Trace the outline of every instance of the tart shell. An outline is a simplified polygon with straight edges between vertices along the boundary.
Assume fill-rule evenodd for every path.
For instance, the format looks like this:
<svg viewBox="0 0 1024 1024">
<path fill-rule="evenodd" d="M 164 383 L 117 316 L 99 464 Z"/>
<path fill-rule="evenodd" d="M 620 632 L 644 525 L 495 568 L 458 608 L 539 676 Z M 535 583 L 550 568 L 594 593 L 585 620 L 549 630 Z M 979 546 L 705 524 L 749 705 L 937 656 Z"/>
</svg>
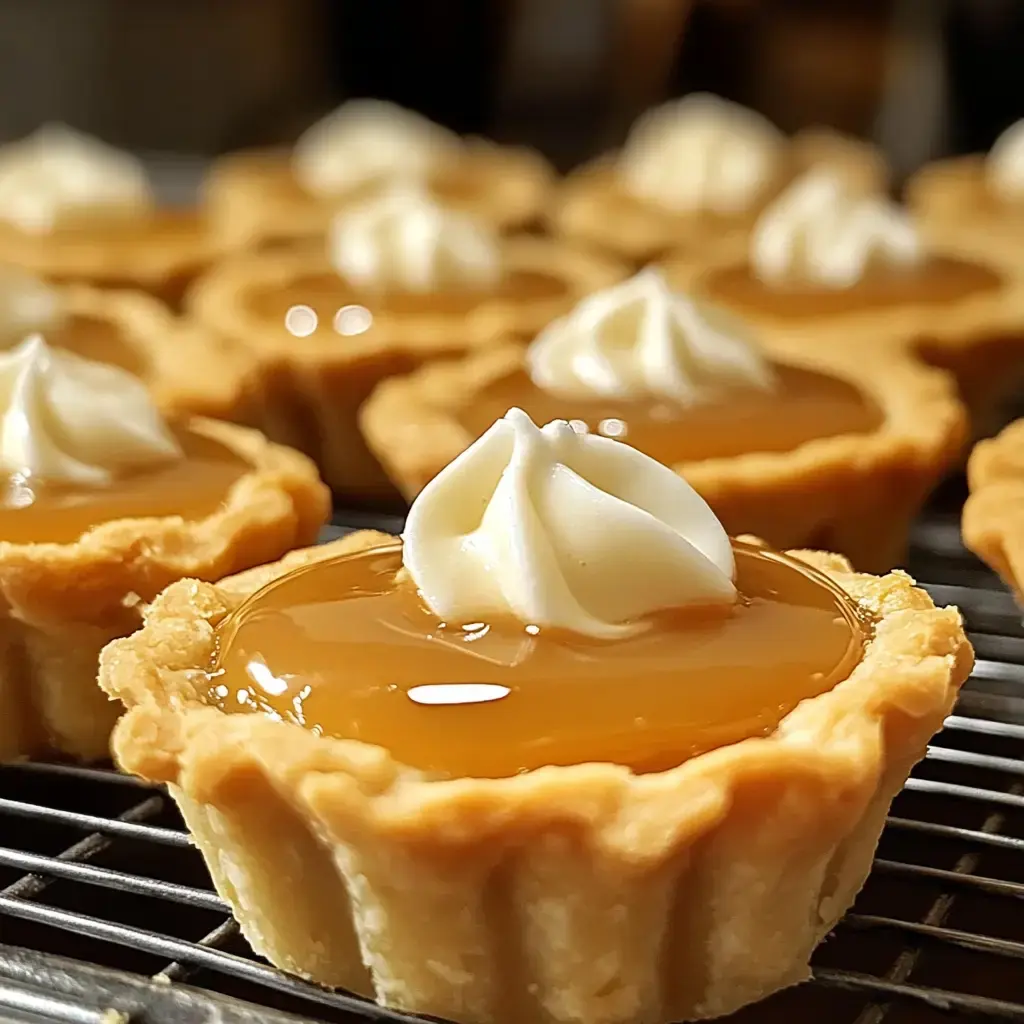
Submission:
<svg viewBox="0 0 1024 1024">
<path fill-rule="evenodd" d="M 116 520 L 97 526 L 73 543 L 16 544 L 0 540 L 0 761 L 51 750 L 85 759 L 107 757 L 110 730 L 119 710 L 95 685 L 98 652 L 110 639 L 130 633 L 139 624 L 140 602 L 150 600 L 172 581 L 187 577 L 216 579 L 277 558 L 297 546 L 313 542 L 330 511 L 329 495 L 308 458 L 269 442 L 253 430 L 196 418 L 189 427 L 223 444 L 250 461 L 253 468 L 235 483 L 220 511 L 194 522 L 178 517 Z"/>
<path fill-rule="evenodd" d="M 868 873 L 889 804 L 951 708 L 974 659 L 955 609 L 940 609 L 901 572 L 880 578 L 858 575 L 838 556 L 802 551 L 796 555 L 830 576 L 876 621 L 874 636 L 855 672 L 826 694 L 802 702 L 767 738 L 754 738 L 695 757 L 673 770 L 641 776 L 609 763 L 547 768 L 504 779 L 434 780 L 394 761 L 385 750 L 355 741 L 321 738 L 293 724 L 205 707 L 206 668 L 213 658 L 216 626 L 245 597 L 290 568 L 392 539 L 364 532 L 213 585 L 186 581 L 172 585 L 147 609 L 144 629 L 105 648 L 99 682 L 129 709 L 115 730 L 114 751 L 123 769 L 169 785 L 224 897 L 229 900 L 251 945 L 278 966 L 317 981 L 373 995 L 388 1006 L 473 1024 L 627 1024 L 719 1016 L 807 977 L 810 953 L 852 903 Z"/>
<path fill-rule="evenodd" d="M 963 510 L 962 530 L 965 545 L 991 567 L 1015 593 L 1019 601 L 1024 593 L 1024 420 L 1017 420 L 1006 428 L 996 437 L 979 442 L 970 455 L 967 468 L 970 496 Z"/>
<path fill-rule="evenodd" d="M 545 239 L 522 237 L 503 242 L 503 257 L 510 268 L 544 273 L 564 283 L 564 295 L 519 303 L 506 299 L 485 300 L 468 316 L 374 313 L 373 327 L 361 335 L 324 337 L 323 330 L 306 337 L 294 337 L 281 322 L 271 322 L 251 309 L 247 298 L 261 290 L 282 290 L 308 275 L 333 273 L 321 246 L 242 255 L 221 264 L 197 283 L 188 300 L 195 322 L 226 339 L 250 361 L 247 377 L 248 422 L 276 440 L 313 456 L 331 489 L 352 501 L 395 501 L 395 489 L 363 441 L 358 425 L 358 410 L 380 380 L 411 371 L 427 359 L 448 358 L 510 338 L 531 336 L 590 292 L 617 283 L 627 274 L 623 265 L 577 251 Z"/>
<path fill-rule="evenodd" d="M 899 348 L 869 341 L 855 349 L 818 348 L 788 344 L 780 337 L 763 346 L 769 358 L 848 380 L 876 403 L 885 419 L 876 431 L 816 439 L 788 452 L 758 453 L 679 464 L 673 467 L 699 491 L 731 534 L 754 533 L 778 548 L 823 547 L 843 552 L 860 570 L 887 571 L 903 559 L 910 525 L 926 497 L 961 450 L 967 428 L 951 377 L 921 364 Z M 405 496 L 410 499 L 474 439 L 458 422 L 457 409 L 490 383 L 522 367 L 524 346 L 508 344 L 454 362 L 429 364 L 411 375 L 383 382 L 363 408 L 360 419 L 365 439 Z"/>
</svg>

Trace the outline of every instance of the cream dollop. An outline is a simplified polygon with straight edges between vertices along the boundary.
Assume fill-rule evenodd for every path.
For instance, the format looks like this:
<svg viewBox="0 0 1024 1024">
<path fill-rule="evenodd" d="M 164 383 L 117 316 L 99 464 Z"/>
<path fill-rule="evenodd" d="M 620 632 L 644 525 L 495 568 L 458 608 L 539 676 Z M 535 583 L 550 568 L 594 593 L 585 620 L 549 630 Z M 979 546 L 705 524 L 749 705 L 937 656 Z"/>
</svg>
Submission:
<svg viewBox="0 0 1024 1024">
<path fill-rule="evenodd" d="M 16 267 L 0 266 L 0 348 L 9 346 L 24 339 L 28 334 L 52 330 L 60 326 L 66 319 L 67 310 L 63 295 L 59 290 L 43 280 Z"/>
<path fill-rule="evenodd" d="M 59 483 L 95 486 L 107 484 L 122 471 L 181 457 L 181 449 L 155 409 L 143 384 L 126 371 L 48 347 L 41 335 L 34 335 L 9 351 L 0 353 L 0 468 L 7 474 Z"/>
<path fill-rule="evenodd" d="M 993 145 L 986 159 L 985 172 L 989 188 L 999 197 L 1010 202 L 1024 200 L 1024 118 L 1014 123 L 1001 134 Z"/>
<path fill-rule="evenodd" d="M 0 147 L 0 218 L 27 232 L 45 232 L 63 224 L 100 219 L 125 219 L 149 212 L 153 204 L 153 198 L 143 165 L 136 157 L 61 124 L 48 124 L 22 140 Z"/>
<path fill-rule="evenodd" d="M 784 153 L 784 137 L 770 122 L 751 110 L 708 94 L 695 94 L 652 109 L 637 120 L 625 144 L 619 162 L 620 175 L 627 189 L 638 197 L 676 212 L 709 212 L 720 215 L 738 215 L 752 207 L 776 179 Z"/>
<path fill-rule="evenodd" d="M 750 266 L 758 278 L 772 286 L 805 285 L 838 289 L 852 287 L 870 271 L 882 267 L 904 270 L 920 266 L 926 258 L 926 250 L 907 212 L 885 197 L 858 194 L 847 189 L 839 178 L 824 171 L 812 171 L 797 181 L 764 212 L 751 235 Z"/>
<path fill-rule="evenodd" d="M 371 182 L 397 180 L 423 180 L 460 150 L 461 142 L 457 135 L 414 112 L 384 101 L 369 99 L 360 99 L 347 102 L 309 128 L 298 140 L 293 151 L 293 168 L 298 181 L 311 193 L 328 196 L 340 195 Z"/>
<path fill-rule="evenodd" d="M 538 428 L 523 411 L 513 408 L 426 486 L 409 511 L 404 536 L 403 562 L 430 609 L 447 622 L 463 624 L 495 616 L 512 616 L 526 626 L 557 628 L 607 640 L 642 631 L 651 613 L 684 606 L 730 604 L 736 600 L 734 555 L 727 534 L 706 503 L 682 477 L 622 442 L 575 431 L 563 420 Z"/>
<path fill-rule="evenodd" d="M 446 209 L 417 188 L 397 187 L 337 215 L 330 233 L 329 256 L 336 271 L 353 285 L 373 290 L 397 290 L 421 293 L 452 289 L 487 288 L 497 283 L 502 275 L 501 247 L 496 232 L 462 212 Z"/>
<path fill-rule="evenodd" d="M 526 358 L 529 375 L 538 387 L 568 397 L 604 396 L 627 399 L 660 396 L 688 406 L 713 398 L 724 391 L 771 388 L 774 379 L 768 361 L 744 336 L 740 326 L 718 310 L 701 307 L 688 298 L 671 290 L 660 272 L 648 268 L 627 281 L 587 297 L 566 316 L 550 323 L 528 348 Z"/>
</svg>

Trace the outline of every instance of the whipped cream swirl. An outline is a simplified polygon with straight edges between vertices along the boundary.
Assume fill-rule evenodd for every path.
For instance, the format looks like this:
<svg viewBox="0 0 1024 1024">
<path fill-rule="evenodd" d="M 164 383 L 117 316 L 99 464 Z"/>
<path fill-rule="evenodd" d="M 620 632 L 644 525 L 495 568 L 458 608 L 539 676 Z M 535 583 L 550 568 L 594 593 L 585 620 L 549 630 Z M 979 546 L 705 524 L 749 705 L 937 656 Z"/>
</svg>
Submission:
<svg viewBox="0 0 1024 1024">
<path fill-rule="evenodd" d="M 0 266 L 0 348 L 9 346 L 24 339 L 30 333 L 55 329 L 65 321 L 68 312 L 63 294 L 56 288 L 39 278 L 18 268 L 10 266 Z"/>
<path fill-rule="evenodd" d="M 784 137 L 770 122 L 751 110 L 708 94 L 695 94 L 650 110 L 635 123 L 620 155 L 619 171 L 626 189 L 636 196 L 677 213 L 708 212 L 723 216 L 738 215 L 753 207 L 778 176 L 784 152 Z"/>
<path fill-rule="evenodd" d="M 736 599 L 734 555 L 727 534 L 704 500 L 679 475 L 623 443 L 595 435 L 577 433 L 563 420 L 538 428 L 523 411 L 512 409 L 425 487 L 409 511 L 404 536 L 404 564 L 431 610 L 449 623 L 467 623 L 493 616 L 512 616 L 526 626 L 558 628 L 601 639 L 617 639 L 646 629 L 652 612 L 682 607 L 732 604 Z"/>
<path fill-rule="evenodd" d="M 881 269 L 909 270 L 921 266 L 926 259 L 926 250 L 907 212 L 885 197 L 860 195 L 847 189 L 839 178 L 824 171 L 813 171 L 798 180 L 763 213 L 752 234 L 750 255 L 751 267 L 758 278 L 773 286 L 810 286 L 838 289 L 853 287 L 871 271 Z"/>
<path fill-rule="evenodd" d="M 567 397 L 666 398 L 684 406 L 712 399 L 724 391 L 771 388 L 774 378 L 767 360 L 743 336 L 740 326 L 718 311 L 702 307 L 670 289 L 660 272 L 648 268 L 625 282 L 587 297 L 572 312 L 548 325 L 527 349 L 526 361 L 531 379 L 540 388 Z"/>
<path fill-rule="evenodd" d="M 143 164 L 132 155 L 63 125 L 50 123 L 28 137 L 0 148 L 0 218 L 27 232 L 43 233 L 61 225 L 108 219 L 125 219 L 147 214 L 153 206 L 153 198 Z"/>
<path fill-rule="evenodd" d="M 33 335 L 13 349 L 0 354 L 0 469 L 8 475 L 70 485 L 103 486 L 125 471 L 181 457 L 181 449 L 152 404 L 144 385 L 126 371 L 48 347 L 41 335 Z"/>
<path fill-rule="evenodd" d="M 417 188 L 397 187 L 335 216 L 329 239 L 329 256 L 336 271 L 353 285 L 370 290 L 427 293 L 448 290 L 492 288 L 502 277 L 501 249 L 497 233 L 464 213 L 445 209 Z"/>
<path fill-rule="evenodd" d="M 997 196 L 1008 202 L 1024 200 L 1024 118 L 1014 123 L 1001 134 L 993 145 L 986 159 L 985 172 L 989 187 Z"/>
<path fill-rule="evenodd" d="M 402 180 L 422 181 L 460 150 L 461 141 L 457 135 L 414 112 L 384 101 L 369 99 L 350 100 L 316 123 L 299 138 L 293 150 L 293 168 L 298 181 L 311 193 L 326 196 L 338 196 L 369 183 Z"/>
</svg>

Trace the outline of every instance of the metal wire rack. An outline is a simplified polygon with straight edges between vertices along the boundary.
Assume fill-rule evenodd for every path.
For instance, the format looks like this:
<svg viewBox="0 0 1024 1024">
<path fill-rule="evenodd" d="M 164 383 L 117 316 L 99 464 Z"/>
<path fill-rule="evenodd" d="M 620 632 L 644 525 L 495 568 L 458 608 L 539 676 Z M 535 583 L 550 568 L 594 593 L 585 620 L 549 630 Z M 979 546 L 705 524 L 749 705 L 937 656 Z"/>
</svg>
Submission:
<svg viewBox="0 0 1024 1024">
<path fill-rule="evenodd" d="M 839 1024 L 924 1024 L 937 1021 L 1024 1021 L 1024 629 L 1011 597 L 959 544 L 957 488 L 951 488 L 916 529 L 910 570 L 940 603 L 955 603 L 964 610 L 978 654 L 978 666 L 957 708 L 892 809 L 870 880 L 850 913 L 816 954 L 814 981 L 737 1014 L 733 1024 L 829 1020 Z M 381 1009 L 355 996 L 321 989 L 276 970 L 252 954 L 210 882 L 169 798 L 163 792 L 105 769 L 46 763 L 0 767 L 0 1019 L 35 1023 L 94 1024 L 168 1022 L 409 1021 L 409 1017 Z M 362 526 L 396 529 L 398 520 L 348 515 L 331 532 Z"/>
</svg>

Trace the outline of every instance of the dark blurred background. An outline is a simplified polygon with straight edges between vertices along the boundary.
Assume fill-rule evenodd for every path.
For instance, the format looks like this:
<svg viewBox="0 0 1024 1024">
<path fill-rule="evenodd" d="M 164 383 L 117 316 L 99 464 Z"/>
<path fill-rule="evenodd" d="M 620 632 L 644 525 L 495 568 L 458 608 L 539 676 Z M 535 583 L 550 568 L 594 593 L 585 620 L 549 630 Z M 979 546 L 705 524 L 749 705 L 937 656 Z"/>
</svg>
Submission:
<svg viewBox="0 0 1024 1024">
<path fill-rule="evenodd" d="M 786 129 L 822 123 L 879 140 L 901 174 L 943 153 L 986 148 L 1002 128 L 1024 112 L 1024 0 L 0 0 L 0 139 L 16 138 L 48 119 L 60 119 L 126 147 L 200 156 L 248 145 L 290 140 L 313 119 L 350 94 L 393 98 L 459 130 L 536 144 L 564 167 L 620 140 L 632 118 L 649 104 L 696 88 L 714 91 L 759 109 Z"/>
</svg>

